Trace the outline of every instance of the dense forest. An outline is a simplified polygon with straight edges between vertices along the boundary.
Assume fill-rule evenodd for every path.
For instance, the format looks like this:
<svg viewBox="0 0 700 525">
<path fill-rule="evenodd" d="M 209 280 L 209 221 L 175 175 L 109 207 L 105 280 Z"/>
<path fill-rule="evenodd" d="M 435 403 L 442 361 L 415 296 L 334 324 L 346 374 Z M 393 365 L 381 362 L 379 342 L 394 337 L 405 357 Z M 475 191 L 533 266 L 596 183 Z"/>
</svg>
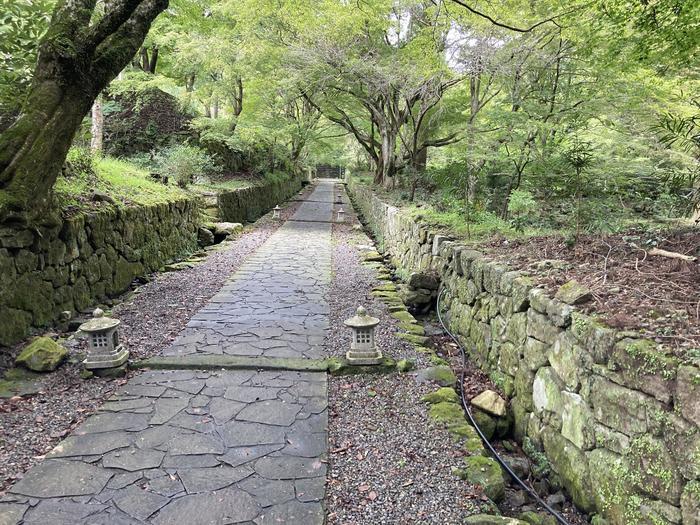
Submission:
<svg viewBox="0 0 700 525">
<path fill-rule="evenodd" d="M 83 2 L 9 0 L 4 6 L 0 52 L 0 205 L 3 217 L 25 219 L 53 194 L 72 191 L 70 166 L 120 159 L 119 168 L 172 173 L 179 185 L 305 169 L 320 164 L 340 164 L 391 192 L 396 199 L 412 202 L 458 230 L 471 223 L 479 231 L 618 231 L 638 221 L 692 216 L 697 207 L 700 148 L 697 51 L 700 43 L 700 5 L 679 0 L 567 2 L 490 2 L 393 0 L 323 1 L 258 0 Z"/>
</svg>

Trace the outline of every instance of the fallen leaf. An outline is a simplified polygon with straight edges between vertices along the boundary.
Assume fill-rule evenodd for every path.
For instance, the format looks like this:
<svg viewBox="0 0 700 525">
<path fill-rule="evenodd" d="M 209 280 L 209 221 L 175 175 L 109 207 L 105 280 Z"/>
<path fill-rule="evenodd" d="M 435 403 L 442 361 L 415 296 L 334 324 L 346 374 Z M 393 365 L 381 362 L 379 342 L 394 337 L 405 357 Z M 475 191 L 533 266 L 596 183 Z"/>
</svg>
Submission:
<svg viewBox="0 0 700 525">
<path fill-rule="evenodd" d="M 361 492 L 365 492 L 369 490 L 370 486 L 366 484 L 361 484 L 358 488 L 359 491 Z"/>
<path fill-rule="evenodd" d="M 373 501 L 377 499 L 378 495 L 375 491 L 370 491 L 372 492 L 369 492 L 368 496 L 367 496 L 369 500 Z"/>
</svg>

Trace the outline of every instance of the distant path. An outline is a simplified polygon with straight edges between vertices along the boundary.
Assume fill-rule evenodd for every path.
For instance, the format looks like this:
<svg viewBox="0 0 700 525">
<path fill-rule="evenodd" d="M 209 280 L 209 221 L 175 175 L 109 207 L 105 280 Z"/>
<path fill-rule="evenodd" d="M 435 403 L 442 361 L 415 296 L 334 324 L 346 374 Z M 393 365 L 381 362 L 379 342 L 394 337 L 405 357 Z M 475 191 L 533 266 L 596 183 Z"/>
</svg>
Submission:
<svg viewBox="0 0 700 525">
<path fill-rule="evenodd" d="M 164 370 L 144 372 L 131 380 L 116 395 L 9 490 L 0 503 L 0 524 L 172 524 L 279 523 L 305 525 L 322 524 L 327 448 L 327 380 L 325 372 L 231 370 L 221 371 Z M 192 318 L 185 329 L 164 354 L 171 357 L 216 354 L 253 357 L 322 358 L 325 354 L 322 344 L 328 328 L 328 305 L 324 297 L 331 280 L 331 220 L 334 197 L 334 183 L 322 181 L 287 223 L 271 236 L 209 303 Z"/>
</svg>

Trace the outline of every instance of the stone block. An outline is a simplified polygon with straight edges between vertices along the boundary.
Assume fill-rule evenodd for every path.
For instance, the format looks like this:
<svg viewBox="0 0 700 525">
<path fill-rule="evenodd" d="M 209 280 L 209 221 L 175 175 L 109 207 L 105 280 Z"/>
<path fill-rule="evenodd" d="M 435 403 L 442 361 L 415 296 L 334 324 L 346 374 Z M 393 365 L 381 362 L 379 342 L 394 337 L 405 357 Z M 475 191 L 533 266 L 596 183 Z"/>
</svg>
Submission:
<svg viewBox="0 0 700 525">
<path fill-rule="evenodd" d="M 682 521 L 683 525 L 700 525 L 700 480 L 695 480 L 686 484 L 681 499 L 681 505 Z"/>
<path fill-rule="evenodd" d="M 537 312 L 532 308 L 527 312 L 528 320 L 527 335 L 548 344 L 553 344 L 562 331 L 563 330 L 553 325 L 547 316 Z"/>
<path fill-rule="evenodd" d="M 572 307 L 558 300 L 552 300 L 547 304 L 546 312 L 552 323 L 559 327 L 568 327 L 571 323 L 571 315 L 573 311 Z"/>
<path fill-rule="evenodd" d="M 605 325 L 595 318 L 573 310 L 572 314 L 571 331 L 579 341 L 584 348 L 592 355 L 595 363 L 599 364 L 603 364 L 607 363 L 617 340 L 617 332 Z"/>
<path fill-rule="evenodd" d="M 524 361 L 530 370 L 535 371 L 548 364 L 548 353 L 550 346 L 549 345 L 531 337 L 527 337 L 523 351 L 523 355 Z"/>
<path fill-rule="evenodd" d="M 619 372 L 625 385 L 642 391 L 665 403 L 669 403 L 672 398 L 678 364 L 677 358 L 664 354 L 663 350 L 652 341 L 647 339 L 636 339 L 626 338 L 615 344 L 608 366 Z"/>
<path fill-rule="evenodd" d="M 498 417 L 502 417 L 505 416 L 507 412 L 506 407 L 506 402 L 499 394 L 492 390 L 485 390 L 470 400 L 471 404 L 476 407 L 488 413 Z"/>
<path fill-rule="evenodd" d="M 0 344 L 8 346 L 22 339 L 28 332 L 32 322 L 32 315 L 26 311 L 0 306 L 0 340 Z"/>
<path fill-rule="evenodd" d="M 529 293 L 529 300 L 531 308 L 542 314 L 547 314 L 547 309 L 551 301 L 551 299 L 545 290 L 540 288 L 532 288 Z"/>
<path fill-rule="evenodd" d="M 511 295 L 512 299 L 512 312 L 524 312 L 530 307 L 529 298 L 529 294 L 534 285 L 534 281 L 528 276 L 514 278 L 512 285 L 512 291 Z"/>
<path fill-rule="evenodd" d="M 586 402 L 577 394 L 566 392 L 562 392 L 563 407 L 562 418 L 562 436 L 569 440 L 581 450 L 591 450 L 595 445 L 594 419 L 590 408 Z"/>
<path fill-rule="evenodd" d="M 595 442 L 598 447 L 605 448 L 611 451 L 622 455 L 626 454 L 629 449 L 631 441 L 629 437 L 622 433 L 609 428 L 604 425 L 596 423 L 594 426 Z"/>
<path fill-rule="evenodd" d="M 559 300 L 569 305 L 575 305 L 584 303 L 588 301 L 592 298 L 592 294 L 589 288 L 574 280 L 570 280 L 559 288 L 555 295 L 555 299 Z"/>
<path fill-rule="evenodd" d="M 590 398 L 596 420 L 606 426 L 630 436 L 634 436 L 646 433 L 650 430 L 650 421 L 655 413 L 664 413 L 664 406 L 652 398 L 640 392 L 623 387 L 599 377 L 594 377 L 591 387 Z"/>
<path fill-rule="evenodd" d="M 47 372 L 55 370 L 67 356 L 67 350 L 50 338 L 46 337 L 37 337 L 19 353 L 15 361 L 18 366 L 22 366 L 30 370 L 38 372 Z"/>
<path fill-rule="evenodd" d="M 536 412 L 551 412 L 561 416 L 563 409 L 563 402 L 562 391 L 564 386 L 552 368 L 548 367 L 543 367 L 537 371 L 533 385 L 533 403 Z"/>
<path fill-rule="evenodd" d="M 483 283 L 484 289 L 492 294 L 496 294 L 501 292 L 500 287 L 502 276 L 506 273 L 507 269 L 499 264 L 491 262 L 485 264 L 483 270 Z"/>
<path fill-rule="evenodd" d="M 589 472 L 588 460 L 585 453 L 555 431 L 548 428 L 542 432 L 542 440 L 545 453 L 553 469 L 560 477 L 564 486 L 577 506 L 587 512 L 595 511 L 595 502 L 591 490 L 591 478 Z"/>
<path fill-rule="evenodd" d="M 507 320 L 505 335 L 506 340 L 519 346 L 523 346 L 525 344 L 527 337 L 527 328 L 528 318 L 526 312 L 518 312 L 510 316 Z"/>
<path fill-rule="evenodd" d="M 570 332 L 566 331 L 561 333 L 552 346 L 548 357 L 549 363 L 570 390 L 577 391 L 581 383 L 581 377 L 589 374 L 592 366 L 592 359 L 584 349 L 577 345 L 576 339 Z"/>
<path fill-rule="evenodd" d="M 682 480 L 675 462 L 662 440 L 646 435 L 633 440 L 627 457 L 631 468 L 636 474 L 634 480 L 636 488 L 644 493 L 673 505 L 679 505 L 683 486 Z"/>
<path fill-rule="evenodd" d="M 463 478 L 470 483 L 481 487 L 486 495 L 494 502 L 498 502 L 502 500 L 505 494 L 505 485 L 501 468 L 499 464 L 494 459 L 481 456 L 471 456 L 464 458 L 465 468 Z"/>
<path fill-rule="evenodd" d="M 501 370 L 511 375 L 515 376 L 519 369 L 521 360 L 520 357 L 519 347 L 510 342 L 506 342 L 499 347 L 498 358 L 498 365 Z"/>
<path fill-rule="evenodd" d="M 534 407 L 532 399 L 534 379 L 535 379 L 535 374 L 526 367 L 520 366 L 516 372 L 514 378 L 514 390 L 515 396 L 521 399 L 521 403 L 528 411 L 532 411 Z"/>
<path fill-rule="evenodd" d="M 598 448 L 586 454 L 588 461 L 590 479 L 595 481 L 590 488 L 595 504 L 611 525 L 630 525 L 627 516 L 627 506 L 635 491 L 630 482 L 633 476 L 628 463 L 623 456 L 614 453 L 602 448 Z"/>
<path fill-rule="evenodd" d="M 678 368 L 676 383 L 676 388 L 674 397 L 677 404 L 683 417 L 700 428 L 700 367 L 685 365 Z"/>
</svg>

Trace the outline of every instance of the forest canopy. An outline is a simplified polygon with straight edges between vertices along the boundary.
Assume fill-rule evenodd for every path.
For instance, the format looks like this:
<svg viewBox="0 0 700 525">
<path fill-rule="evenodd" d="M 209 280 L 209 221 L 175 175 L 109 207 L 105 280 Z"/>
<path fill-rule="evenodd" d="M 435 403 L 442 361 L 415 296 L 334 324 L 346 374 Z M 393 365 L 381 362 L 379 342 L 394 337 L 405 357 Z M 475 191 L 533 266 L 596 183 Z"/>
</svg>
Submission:
<svg viewBox="0 0 700 525">
<path fill-rule="evenodd" d="M 462 220 L 505 221 L 516 230 L 544 222 L 551 227 L 613 228 L 616 218 L 634 212 L 658 216 L 690 215 L 697 209 L 700 148 L 697 56 L 700 45 L 700 4 L 677 0 L 567 2 L 563 1 L 379 0 L 190 0 L 77 3 L 18 0 L 3 3 L 0 36 L 0 209 L 21 210 L 49 195 L 70 147 L 89 142 L 90 108 L 97 99 L 105 119 L 138 106 L 147 93 L 164 92 L 176 100 L 182 115 L 177 141 L 202 151 L 218 173 L 261 173 L 301 170 L 320 164 L 341 164 L 409 202 L 423 201 Z M 68 103 L 74 106 L 64 126 L 47 137 L 40 130 L 51 124 L 40 117 Z M 143 165 L 157 158 L 159 151 L 125 151 L 120 145 L 119 156 Z M 38 90 L 61 86 L 53 108 L 38 107 Z M 42 143 L 28 153 L 27 140 Z M 107 133 L 104 146 L 108 154 L 111 147 Z M 57 132 L 65 144 L 54 143 Z"/>
</svg>

